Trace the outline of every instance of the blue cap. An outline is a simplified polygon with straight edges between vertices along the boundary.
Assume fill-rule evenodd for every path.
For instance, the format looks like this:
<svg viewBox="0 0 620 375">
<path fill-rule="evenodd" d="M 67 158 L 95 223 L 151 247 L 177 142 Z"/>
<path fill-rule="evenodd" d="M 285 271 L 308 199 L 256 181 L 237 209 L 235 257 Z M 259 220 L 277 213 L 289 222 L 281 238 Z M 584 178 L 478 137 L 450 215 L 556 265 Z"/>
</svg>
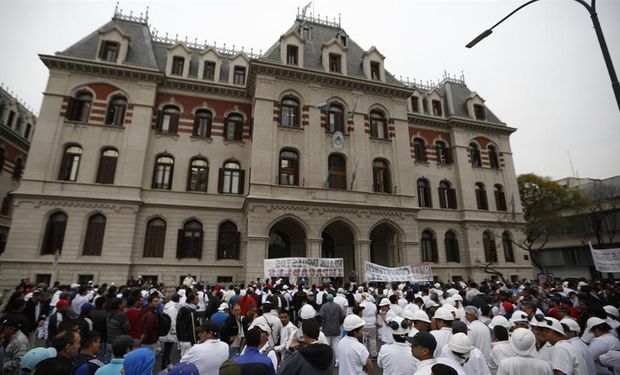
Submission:
<svg viewBox="0 0 620 375">
<path fill-rule="evenodd" d="M 30 350 L 22 357 L 21 364 L 21 369 L 27 369 L 32 371 L 38 363 L 46 359 L 56 357 L 57 353 L 56 349 L 52 347 L 48 348 L 39 347 Z"/>
<path fill-rule="evenodd" d="M 84 303 L 81 307 L 81 312 L 86 312 L 95 309 L 95 305 L 94 305 L 90 303 Z"/>
<path fill-rule="evenodd" d="M 179 362 L 174 367 L 167 371 L 163 371 L 157 374 L 159 375 L 200 375 L 198 368 L 193 363 L 185 362 Z"/>
</svg>

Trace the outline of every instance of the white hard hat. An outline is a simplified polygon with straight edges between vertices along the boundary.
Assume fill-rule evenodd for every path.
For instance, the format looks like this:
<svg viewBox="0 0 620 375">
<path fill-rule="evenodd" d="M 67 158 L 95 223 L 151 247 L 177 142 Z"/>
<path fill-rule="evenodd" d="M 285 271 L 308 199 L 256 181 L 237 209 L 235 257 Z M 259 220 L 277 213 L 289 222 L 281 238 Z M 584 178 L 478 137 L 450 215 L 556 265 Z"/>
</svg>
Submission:
<svg viewBox="0 0 620 375">
<path fill-rule="evenodd" d="M 510 339 L 510 343 L 513 350 L 518 354 L 525 356 L 529 355 L 534 350 L 536 339 L 532 331 L 524 328 L 517 328 L 512 334 Z"/>
<path fill-rule="evenodd" d="M 592 317 L 587 320 L 586 325 L 585 332 L 589 332 L 593 327 L 606 323 L 606 321 L 597 317 Z"/>
<path fill-rule="evenodd" d="M 309 304 L 305 304 L 300 310 L 300 318 L 303 319 L 311 319 L 315 317 L 316 315 L 316 310 Z"/>
<path fill-rule="evenodd" d="M 380 301 L 379 306 L 381 307 L 385 306 L 389 306 L 391 304 L 389 300 L 386 298 L 384 298 Z"/>
<path fill-rule="evenodd" d="M 344 330 L 348 332 L 352 331 L 365 325 L 365 321 L 361 318 L 358 316 L 354 314 L 350 314 L 344 319 L 343 326 Z"/>
<path fill-rule="evenodd" d="M 543 328 L 550 329 L 559 333 L 563 335 L 565 335 L 564 329 L 563 328 L 561 324 L 557 319 L 550 317 L 544 317 L 545 322 L 540 322 L 538 323 L 538 327 Z"/>
<path fill-rule="evenodd" d="M 442 307 L 447 309 L 451 312 L 456 312 L 457 310 L 453 305 L 449 303 L 446 303 L 442 305 Z"/>
<path fill-rule="evenodd" d="M 574 319 L 568 318 L 564 318 L 559 322 L 567 326 L 568 330 L 571 331 L 575 332 L 578 334 L 582 333 L 581 332 L 581 329 L 579 325 Z"/>
<path fill-rule="evenodd" d="M 228 304 L 224 302 L 223 304 L 222 302 L 218 308 L 219 311 L 223 311 L 225 309 L 229 309 L 229 305 Z"/>
<path fill-rule="evenodd" d="M 435 307 L 439 307 L 439 304 L 434 301 L 435 300 L 429 299 L 424 303 L 424 308 L 429 309 L 427 308 Z"/>
<path fill-rule="evenodd" d="M 449 297 L 445 300 L 444 307 L 447 303 L 448 304 L 452 306 L 455 306 L 456 302 L 453 297 Z"/>
<path fill-rule="evenodd" d="M 422 321 L 430 324 L 430 320 L 427 314 L 422 310 L 418 310 L 414 312 L 408 309 L 407 309 L 405 310 L 404 311 L 404 318 L 413 321 Z"/>
<path fill-rule="evenodd" d="M 396 335 L 404 335 L 408 334 L 410 330 L 406 323 L 403 323 L 405 319 L 399 316 L 396 316 L 390 321 L 389 325 L 392 330 L 392 333 Z"/>
<path fill-rule="evenodd" d="M 510 319 L 510 322 L 514 324 L 514 323 L 519 322 L 524 322 L 529 323 L 528 319 L 528 315 L 524 312 L 519 310 L 514 312 L 513 313 Z"/>
<path fill-rule="evenodd" d="M 491 330 L 496 326 L 502 326 L 506 328 L 507 330 L 510 326 L 510 324 L 508 320 L 504 317 L 500 315 L 492 318 L 488 326 Z"/>
<path fill-rule="evenodd" d="M 444 307 L 439 307 L 436 311 L 433 318 L 450 321 L 455 319 L 453 315 L 449 310 Z"/>
<path fill-rule="evenodd" d="M 459 294 L 454 294 L 451 298 L 455 301 L 463 301 L 463 299 L 461 295 Z"/>
<path fill-rule="evenodd" d="M 603 307 L 603 308 L 608 315 L 612 315 L 613 316 L 617 319 L 619 316 L 619 310 L 615 307 L 611 305 L 607 305 Z"/>
<path fill-rule="evenodd" d="M 470 352 L 474 347 L 469 337 L 464 333 L 460 332 L 451 336 L 448 342 L 448 346 L 451 351 L 458 353 L 465 354 Z"/>
</svg>

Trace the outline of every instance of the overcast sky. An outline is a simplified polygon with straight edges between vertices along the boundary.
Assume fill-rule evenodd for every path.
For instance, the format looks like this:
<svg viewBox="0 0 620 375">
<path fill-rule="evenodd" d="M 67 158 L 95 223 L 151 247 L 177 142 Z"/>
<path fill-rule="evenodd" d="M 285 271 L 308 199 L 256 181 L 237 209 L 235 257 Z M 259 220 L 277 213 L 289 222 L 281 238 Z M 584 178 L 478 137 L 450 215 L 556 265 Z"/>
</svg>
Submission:
<svg viewBox="0 0 620 375">
<path fill-rule="evenodd" d="M 385 66 L 392 74 L 424 81 L 441 79 L 444 70 L 453 76 L 464 72 L 466 84 L 486 100 L 486 104 L 503 122 L 518 129 L 511 139 L 517 173 L 532 172 L 554 178 L 572 176 L 568 151 L 579 177 L 605 178 L 620 174 L 620 111 L 616 104 L 609 78 L 589 15 L 581 5 L 572 0 L 542 0 L 523 9 L 495 29 L 493 34 L 471 50 L 464 47 L 475 36 L 501 19 L 526 0 L 448 0 L 405 1 L 349 0 L 345 1 L 315 0 L 309 11 L 331 19 L 341 14 L 342 26 L 351 38 L 366 49 L 373 45 L 386 57 Z M 38 112 L 48 75 L 47 69 L 37 56 L 63 50 L 111 20 L 115 5 L 113 1 L 2 0 L 0 15 L 0 48 L 3 56 L 0 60 L 0 81 Z M 298 8 L 306 4 L 308 0 L 221 0 L 125 1 L 120 4 L 124 12 L 138 14 L 150 6 L 150 27 L 184 39 L 223 43 L 266 51 L 292 24 Z M 597 0 L 597 8 L 600 20 L 616 69 L 620 75 L 620 0 Z"/>
</svg>

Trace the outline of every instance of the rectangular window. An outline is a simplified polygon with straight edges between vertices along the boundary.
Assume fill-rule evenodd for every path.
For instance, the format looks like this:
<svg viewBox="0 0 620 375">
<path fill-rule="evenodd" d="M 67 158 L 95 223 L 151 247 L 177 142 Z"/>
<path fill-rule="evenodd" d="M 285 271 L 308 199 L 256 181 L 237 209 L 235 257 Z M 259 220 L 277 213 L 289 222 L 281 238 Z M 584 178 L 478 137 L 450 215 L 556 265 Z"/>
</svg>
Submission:
<svg viewBox="0 0 620 375">
<path fill-rule="evenodd" d="M 484 121 L 486 119 L 486 115 L 484 106 L 476 104 L 474 104 L 473 109 L 474 107 L 474 111 L 475 119 Z"/>
<path fill-rule="evenodd" d="M 311 34 L 310 29 L 311 28 L 305 27 L 303 28 L 302 29 L 302 38 L 306 40 L 309 40 L 311 38 Z"/>
<path fill-rule="evenodd" d="M 204 65 L 203 78 L 204 80 L 208 80 L 213 81 L 215 76 L 215 66 L 216 68 L 215 62 L 211 61 L 205 61 Z"/>
<path fill-rule="evenodd" d="M 44 283 L 49 286 L 52 286 L 50 285 L 51 279 L 51 274 L 36 274 L 35 277 L 35 283 L 37 284 Z"/>
<path fill-rule="evenodd" d="M 427 99 L 423 99 L 422 101 L 423 107 L 423 113 L 429 113 L 428 108 L 428 101 Z"/>
<path fill-rule="evenodd" d="M 371 62 L 370 65 L 371 75 L 371 79 L 374 80 L 380 80 L 380 63 L 378 62 Z"/>
<path fill-rule="evenodd" d="M 339 73 L 341 72 L 341 55 L 337 54 L 329 54 L 329 68 L 330 72 L 334 72 Z"/>
<path fill-rule="evenodd" d="M 345 47 L 347 46 L 347 37 L 343 35 L 344 36 L 340 36 L 340 40 L 341 44 Z"/>
<path fill-rule="evenodd" d="M 298 47 L 293 45 L 287 45 L 287 64 L 292 65 L 297 65 L 298 63 Z"/>
<path fill-rule="evenodd" d="M 411 97 L 411 101 L 412 111 L 418 113 L 419 113 L 419 99 L 417 96 L 413 96 Z"/>
<path fill-rule="evenodd" d="M 111 41 L 102 41 L 99 57 L 102 60 L 112 62 L 116 62 L 118 56 L 119 48 L 119 43 Z"/>
<path fill-rule="evenodd" d="M 10 110 L 8 118 L 6 125 L 10 128 L 12 128 L 14 119 L 15 117 L 15 112 Z"/>
<path fill-rule="evenodd" d="M 442 116 L 442 111 L 441 102 L 438 100 L 432 100 L 432 105 L 433 115 L 438 116 Z"/>
<path fill-rule="evenodd" d="M 171 73 L 173 75 L 177 75 L 181 76 L 183 75 L 184 65 L 184 60 L 186 59 L 180 56 L 174 56 L 173 59 Z"/>
<path fill-rule="evenodd" d="M 231 276 L 217 276 L 217 283 L 232 283 L 233 281 L 233 277 Z"/>
<path fill-rule="evenodd" d="M 88 284 L 89 281 L 93 282 L 94 276 L 95 275 L 89 274 L 79 274 L 77 283 L 81 285 L 85 285 Z"/>
<path fill-rule="evenodd" d="M 243 85 L 245 84 L 245 74 L 246 70 L 245 67 L 235 66 L 234 69 L 234 73 L 233 82 L 234 84 Z"/>
</svg>

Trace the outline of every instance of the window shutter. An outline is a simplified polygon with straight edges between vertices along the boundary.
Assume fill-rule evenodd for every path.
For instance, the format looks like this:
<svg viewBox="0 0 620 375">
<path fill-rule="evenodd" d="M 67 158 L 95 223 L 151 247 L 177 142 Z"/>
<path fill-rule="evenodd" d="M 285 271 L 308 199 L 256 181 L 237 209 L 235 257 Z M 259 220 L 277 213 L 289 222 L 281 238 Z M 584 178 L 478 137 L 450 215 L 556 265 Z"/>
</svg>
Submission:
<svg viewBox="0 0 620 375">
<path fill-rule="evenodd" d="M 170 128 L 169 132 L 172 134 L 176 134 L 178 130 L 179 117 L 180 117 L 178 113 L 177 113 L 170 115 Z"/>
<path fill-rule="evenodd" d="M 159 131 L 161 131 L 162 127 L 163 117 L 163 111 L 159 110 L 161 111 L 157 111 L 156 128 Z"/>
<path fill-rule="evenodd" d="M 235 140 L 242 140 L 244 122 L 235 122 Z"/>
<path fill-rule="evenodd" d="M 433 238 L 432 241 L 432 261 L 436 263 L 438 262 L 438 255 L 437 246 L 437 242 L 436 238 Z"/>
<path fill-rule="evenodd" d="M 218 188 L 218 193 L 223 193 L 223 188 L 224 172 L 224 168 L 219 168 Z"/>
<path fill-rule="evenodd" d="M 62 158 L 58 176 L 58 180 L 68 180 L 68 174 L 67 170 L 70 164 L 69 155 L 65 152 Z"/>
<path fill-rule="evenodd" d="M 184 231 L 183 229 L 178 229 L 177 246 L 177 252 L 176 256 L 179 260 L 180 259 L 184 258 Z"/>
<path fill-rule="evenodd" d="M 234 254 L 233 258 L 239 260 L 240 258 L 240 233 L 238 230 L 235 234 L 235 238 L 234 249 Z"/>
<path fill-rule="evenodd" d="M 240 170 L 239 181 L 239 187 L 238 192 L 239 190 L 239 195 L 243 195 L 244 194 L 245 178 L 245 170 Z"/>
<path fill-rule="evenodd" d="M 200 232 L 198 247 L 197 250 L 197 258 L 200 259 L 202 258 L 203 244 L 204 232 L 202 229 Z"/>
<path fill-rule="evenodd" d="M 211 137 L 212 127 L 212 117 L 209 117 L 208 121 L 207 119 L 207 128 L 205 136 L 207 137 Z"/>
<path fill-rule="evenodd" d="M 75 118 L 76 102 L 75 98 L 71 97 L 67 97 L 67 103 L 68 101 L 67 108 L 65 114 L 65 118 L 69 120 L 74 120 Z"/>
<path fill-rule="evenodd" d="M 204 187 L 203 191 L 206 192 L 208 191 L 209 172 L 209 168 L 208 166 L 205 170 Z"/>
<path fill-rule="evenodd" d="M 502 211 L 503 209 L 502 210 L 501 200 L 500 202 L 501 197 L 500 196 L 501 192 L 497 191 L 494 192 L 495 197 L 496 207 L 498 211 Z"/>
<path fill-rule="evenodd" d="M 449 201 L 448 203 L 448 207 L 453 209 L 457 209 L 456 190 L 453 188 L 448 190 L 448 197 Z"/>
<path fill-rule="evenodd" d="M 55 223 L 53 227 L 53 231 L 52 238 L 53 238 L 52 245 L 51 254 L 54 254 L 57 249 L 62 250 L 66 225 L 66 220 L 65 222 L 59 223 Z"/>
<path fill-rule="evenodd" d="M 452 153 L 450 148 L 448 147 L 447 147 L 443 150 L 445 150 L 445 156 L 446 164 L 451 164 L 452 162 Z"/>
<path fill-rule="evenodd" d="M 447 208 L 447 203 L 445 197 L 445 193 L 444 193 L 446 189 L 440 187 L 439 189 L 438 187 L 438 191 L 440 203 L 440 208 Z"/>
</svg>

